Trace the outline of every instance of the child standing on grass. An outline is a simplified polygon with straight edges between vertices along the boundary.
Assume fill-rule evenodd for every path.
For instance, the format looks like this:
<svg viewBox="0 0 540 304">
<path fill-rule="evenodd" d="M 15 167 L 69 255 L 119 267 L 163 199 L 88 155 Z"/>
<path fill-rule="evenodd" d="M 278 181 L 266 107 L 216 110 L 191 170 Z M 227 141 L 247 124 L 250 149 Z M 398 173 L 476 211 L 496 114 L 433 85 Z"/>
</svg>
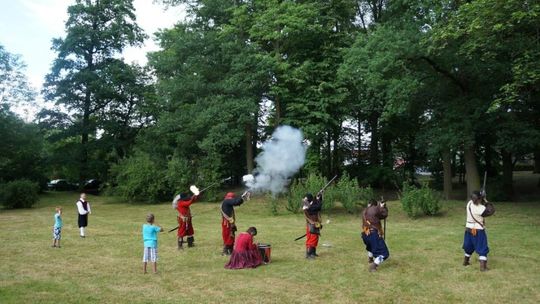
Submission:
<svg viewBox="0 0 540 304">
<path fill-rule="evenodd" d="M 146 218 L 147 224 L 143 224 L 142 231 L 143 240 L 144 244 L 143 265 L 143 271 L 145 275 L 147 272 L 147 262 L 149 261 L 153 263 L 153 272 L 157 274 L 157 258 L 158 260 L 157 252 L 157 248 L 158 232 L 162 232 L 163 228 L 158 225 L 154 225 L 155 216 L 151 213 L 146 216 Z"/>
<path fill-rule="evenodd" d="M 55 224 L 53 226 L 53 243 L 52 247 L 56 247 L 60 248 L 61 233 L 61 229 L 63 226 L 63 222 L 61 216 L 62 212 L 62 208 L 60 207 L 56 207 L 56 212 L 54 216 L 55 220 Z"/>
</svg>

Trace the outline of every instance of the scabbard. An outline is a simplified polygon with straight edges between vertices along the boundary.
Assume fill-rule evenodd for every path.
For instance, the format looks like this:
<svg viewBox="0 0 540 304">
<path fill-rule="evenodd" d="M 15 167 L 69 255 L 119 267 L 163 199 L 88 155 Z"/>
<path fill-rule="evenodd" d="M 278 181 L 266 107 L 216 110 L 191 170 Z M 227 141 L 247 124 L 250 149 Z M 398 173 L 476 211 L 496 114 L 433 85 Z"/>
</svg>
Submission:
<svg viewBox="0 0 540 304">
<path fill-rule="evenodd" d="M 305 237 L 306 237 L 307 234 L 305 234 L 295 239 L 294 241 L 297 241 Z"/>
</svg>

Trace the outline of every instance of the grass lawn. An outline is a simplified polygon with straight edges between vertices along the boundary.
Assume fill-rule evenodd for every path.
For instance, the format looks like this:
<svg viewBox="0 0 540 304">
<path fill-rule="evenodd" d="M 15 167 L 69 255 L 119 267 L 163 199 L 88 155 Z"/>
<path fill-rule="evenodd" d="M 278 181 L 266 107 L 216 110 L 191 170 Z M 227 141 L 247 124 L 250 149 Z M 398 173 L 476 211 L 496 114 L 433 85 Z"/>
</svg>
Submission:
<svg viewBox="0 0 540 304">
<path fill-rule="evenodd" d="M 321 256 L 313 262 L 304 258 L 304 242 L 292 240 L 305 232 L 303 216 L 281 211 L 279 216 L 272 216 L 268 205 L 263 198 L 255 198 L 236 209 L 239 230 L 243 231 L 254 224 L 258 229 L 257 241 L 272 244 L 272 263 L 255 269 L 243 270 L 226 270 L 223 266 L 229 260 L 222 255 L 219 203 L 197 203 L 193 207 L 196 247 L 177 252 L 175 234 L 164 232 L 159 235 L 158 275 L 142 273 L 142 250 L 141 227 L 148 212 L 154 212 L 157 222 L 167 230 L 176 226 L 176 213 L 168 203 L 157 205 L 129 205 L 110 197 L 89 196 L 93 211 L 85 239 L 79 239 L 75 203 L 78 195 L 74 193 L 47 193 L 33 210 L 0 210 L 0 258 L 0 303 L 270 303 L 540 303 L 540 202 L 496 204 L 497 213 L 486 221 L 490 250 L 488 265 L 492 270 L 480 274 L 476 254 L 472 258 L 473 266 L 461 267 L 463 256 L 461 248 L 465 218 L 465 201 L 444 201 L 442 215 L 435 217 L 412 220 L 406 217 L 398 201 L 389 202 L 389 211 L 387 241 L 391 257 L 374 273 L 367 272 L 367 259 L 360 237 L 360 218 L 337 210 L 323 215 L 324 221 L 331 220 L 323 229 L 318 252 Z M 64 206 L 62 248 L 51 248 L 54 205 Z"/>
</svg>

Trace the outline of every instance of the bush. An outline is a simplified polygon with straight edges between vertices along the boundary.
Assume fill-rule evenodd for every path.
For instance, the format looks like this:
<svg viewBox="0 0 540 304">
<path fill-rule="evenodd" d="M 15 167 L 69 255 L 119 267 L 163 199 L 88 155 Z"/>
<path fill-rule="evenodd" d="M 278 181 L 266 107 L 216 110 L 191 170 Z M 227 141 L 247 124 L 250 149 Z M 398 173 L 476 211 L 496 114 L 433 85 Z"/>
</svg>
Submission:
<svg viewBox="0 0 540 304">
<path fill-rule="evenodd" d="M 360 188 L 355 178 L 351 179 L 346 172 L 340 179 L 338 183 L 331 190 L 332 193 L 336 193 L 335 199 L 340 202 L 346 210 L 350 213 L 355 213 L 361 207 L 367 205 L 368 200 L 373 197 L 373 191 L 371 187 Z"/>
<path fill-rule="evenodd" d="M 162 199 L 166 198 L 170 192 L 167 181 L 166 170 L 157 163 L 151 159 L 149 155 L 144 153 L 136 153 L 135 155 L 123 160 L 116 166 L 112 170 L 116 177 L 117 186 L 115 191 L 118 195 L 127 200 L 143 201 L 151 203 L 155 203 Z"/>
<path fill-rule="evenodd" d="M 31 208 L 38 200 L 39 185 L 37 183 L 24 179 L 20 179 L 5 184 L 0 187 L 0 203 L 6 208 L 14 209 L 19 208 Z"/>
<path fill-rule="evenodd" d="M 402 207 L 407 214 L 411 217 L 415 217 L 421 214 L 428 215 L 433 215 L 437 214 L 440 209 L 439 198 L 437 194 L 424 183 L 421 188 L 416 188 L 405 183 L 403 185 L 403 194 L 401 199 Z"/>
</svg>

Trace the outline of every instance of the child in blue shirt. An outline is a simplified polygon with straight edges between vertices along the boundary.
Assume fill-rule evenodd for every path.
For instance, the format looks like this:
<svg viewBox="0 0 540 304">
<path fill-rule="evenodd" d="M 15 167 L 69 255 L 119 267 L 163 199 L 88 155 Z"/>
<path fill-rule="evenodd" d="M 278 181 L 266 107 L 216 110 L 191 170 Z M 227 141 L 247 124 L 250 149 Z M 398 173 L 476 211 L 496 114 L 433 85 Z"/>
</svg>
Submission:
<svg viewBox="0 0 540 304">
<path fill-rule="evenodd" d="M 143 270 L 145 275 L 147 272 L 147 262 L 149 261 L 153 263 L 153 272 L 157 274 L 157 258 L 158 260 L 157 252 L 157 248 L 158 232 L 162 232 L 163 228 L 158 225 L 154 225 L 155 216 L 151 213 L 146 216 L 146 218 L 147 224 L 143 224 L 142 231 L 143 240 L 144 244 L 143 265 Z"/>
<path fill-rule="evenodd" d="M 53 226 L 53 243 L 52 247 L 56 247 L 60 248 L 61 230 L 62 226 L 63 228 L 63 223 L 61 215 L 62 213 L 62 209 L 60 206 L 56 207 L 56 212 L 54 216 L 55 220 L 55 224 Z"/>
</svg>

